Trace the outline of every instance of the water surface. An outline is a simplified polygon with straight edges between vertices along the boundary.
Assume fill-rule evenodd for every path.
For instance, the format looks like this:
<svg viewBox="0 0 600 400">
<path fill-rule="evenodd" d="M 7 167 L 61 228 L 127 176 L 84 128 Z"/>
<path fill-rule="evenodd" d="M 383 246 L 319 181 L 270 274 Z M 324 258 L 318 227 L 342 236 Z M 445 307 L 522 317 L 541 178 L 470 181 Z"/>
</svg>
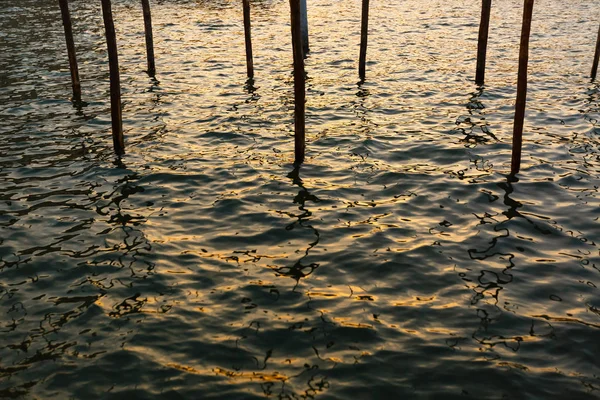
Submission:
<svg viewBox="0 0 600 400">
<path fill-rule="evenodd" d="M 288 1 L 253 1 L 252 6 L 256 81 L 246 83 L 241 1 L 153 1 L 158 79 L 146 76 L 142 13 L 137 0 L 113 1 L 121 63 L 127 155 L 118 161 L 111 150 L 108 71 L 100 2 L 71 1 L 85 104 L 72 104 L 67 58 L 58 5 L 50 0 L 0 1 L 0 398 L 135 398 L 146 399 L 239 398 L 326 399 L 369 398 L 598 399 L 600 386 L 600 248 L 600 87 L 588 79 L 600 14 L 595 0 L 545 0 L 536 2 L 531 45 L 530 80 L 522 171 L 516 180 L 508 179 L 522 0 L 494 1 L 486 86 L 473 84 L 480 8 L 477 2 L 461 0 L 394 0 L 372 2 L 367 81 L 357 83 L 360 1 L 310 0 L 311 53 L 307 60 L 307 160 L 300 168 L 293 167 L 293 84 Z"/>
</svg>

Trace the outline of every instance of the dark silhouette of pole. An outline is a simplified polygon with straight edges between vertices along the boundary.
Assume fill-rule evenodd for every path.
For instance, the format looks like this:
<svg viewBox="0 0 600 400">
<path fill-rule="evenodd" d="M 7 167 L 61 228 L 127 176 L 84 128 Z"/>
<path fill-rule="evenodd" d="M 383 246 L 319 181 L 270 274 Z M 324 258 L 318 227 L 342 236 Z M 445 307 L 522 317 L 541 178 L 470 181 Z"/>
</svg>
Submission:
<svg viewBox="0 0 600 400">
<path fill-rule="evenodd" d="M 112 130 L 114 149 L 117 155 L 124 155 L 124 142 L 122 124 L 121 97 L 120 78 L 116 37 L 110 0 L 101 0 L 104 23 L 105 27 L 107 44 L 109 61 L 110 79 L 111 110 Z"/>
<path fill-rule="evenodd" d="M 141 0 L 142 4 L 144 20 L 145 32 L 146 47 L 147 53 L 147 72 L 149 76 L 154 77 L 156 73 L 154 49 L 153 39 L 152 24 L 151 11 L 150 7 L 149 0 Z"/>
<path fill-rule="evenodd" d="M 520 171 L 522 144 L 522 139 L 527 95 L 529 48 L 529 44 L 534 3 L 534 0 L 525 0 L 524 5 L 523 22 L 520 46 L 517 93 L 514 124 L 512 149 L 511 172 L 514 175 Z"/>
<path fill-rule="evenodd" d="M 366 75 L 366 66 L 367 44 L 368 36 L 369 4 L 369 0 L 362 0 L 362 10 L 361 33 L 360 58 L 359 61 L 359 76 L 361 80 L 364 80 Z"/>
<path fill-rule="evenodd" d="M 302 27 L 303 48 L 304 56 L 305 56 L 310 52 L 309 45 L 309 36 L 308 23 L 307 4 L 307 0 L 300 0 L 301 27 Z"/>
<path fill-rule="evenodd" d="M 300 0 L 290 0 L 292 41 L 294 65 L 295 108 L 295 163 L 303 163 L 305 154 L 305 80 L 303 46 L 300 10 Z"/>
<path fill-rule="evenodd" d="M 478 48 L 476 79 L 476 84 L 481 85 L 485 82 L 485 73 L 488 41 L 492 1 L 493 0 L 482 0 L 482 11 L 480 27 L 479 31 Z"/>
<path fill-rule="evenodd" d="M 61 11 L 65 34 L 71 77 L 74 100 L 81 100 L 81 87 L 77 59 L 76 57 L 74 40 L 72 30 L 72 24 L 68 4 L 68 0 L 59 0 L 59 4 Z"/>
<path fill-rule="evenodd" d="M 247 75 L 250 79 L 254 77 L 253 58 L 252 46 L 251 29 L 250 6 L 249 0 L 243 0 L 243 15 L 244 19 L 245 41 L 246 53 L 247 71 Z"/>
<path fill-rule="evenodd" d="M 594 59 L 591 76 L 592 80 L 595 80 L 597 75 L 598 67 L 600 59 L 600 30 L 599 28 L 598 36 L 595 53 Z"/>
</svg>

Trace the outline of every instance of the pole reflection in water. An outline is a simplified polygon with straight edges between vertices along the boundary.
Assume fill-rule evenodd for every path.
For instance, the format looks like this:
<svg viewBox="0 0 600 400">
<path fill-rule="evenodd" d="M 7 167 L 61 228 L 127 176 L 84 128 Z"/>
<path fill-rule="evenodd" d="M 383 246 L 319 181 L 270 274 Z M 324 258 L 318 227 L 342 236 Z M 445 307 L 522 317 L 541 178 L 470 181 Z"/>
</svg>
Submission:
<svg viewBox="0 0 600 400">
<path fill-rule="evenodd" d="M 498 141 L 497 137 L 491 131 L 486 116 L 486 108 L 482 100 L 485 90 L 483 86 L 478 86 L 475 91 L 469 95 L 468 101 L 465 106 L 467 114 L 458 118 L 455 123 L 459 132 L 465 136 L 460 140 L 467 148 L 474 148 L 481 145 L 487 145 Z"/>
<path fill-rule="evenodd" d="M 310 194 L 308 190 L 304 187 L 300 174 L 300 166 L 298 165 L 289 173 L 288 177 L 292 180 L 293 184 L 301 188 L 293 200 L 294 204 L 298 204 L 301 214 L 296 215 L 297 220 L 287 226 L 285 230 L 302 229 L 307 229 L 313 232 L 315 237 L 314 241 L 308 244 L 303 256 L 290 267 L 274 267 L 273 270 L 279 274 L 293 278 L 298 284 L 300 280 L 309 276 L 320 266 L 316 263 L 303 264 L 303 261 L 308 257 L 311 250 L 318 245 L 320 238 L 318 230 L 314 228 L 312 224 L 307 223 L 312 215 L 311 211 L 305 207 L 307 201 L 318 203 L 321 201 L 315 196 Z"/>
</svg>

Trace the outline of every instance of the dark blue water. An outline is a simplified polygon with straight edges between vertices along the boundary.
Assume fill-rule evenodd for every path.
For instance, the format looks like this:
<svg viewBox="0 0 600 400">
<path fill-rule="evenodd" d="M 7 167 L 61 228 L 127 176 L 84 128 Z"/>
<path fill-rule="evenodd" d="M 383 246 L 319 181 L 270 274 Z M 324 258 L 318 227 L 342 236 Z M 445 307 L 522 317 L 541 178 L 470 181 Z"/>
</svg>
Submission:
<svg viewBox="0 0 600 400">
<path fill-rule="evenodd" d="M 111 150 L 108 74 L 100 2 L 71 1 L 85 105 L 72 103 L 66 49 L 57 1 L 43 0 L 0 1 L 0 398 L 193 399 L 197 398 L 364 399 L 384 398 L 589 399 L 600 398 L 600 192 L 600 90 L 589 78 L 600 13 L 595 0 L 541 0 L 536 2 L 532 32 L 529 94 L 522 170 L 516 180 L 508 180 L 522 1 L 494 1 L 486 86 L 473 84 L 480 3 L 457 0 L 372 2 L 367 81 L 357 85 L 360 1 L 308 0 L 312 51 L 307 61 L 307 160 L 300 169 L 293 166 L 293 84 L 288 1 L 254 1 L 252 7 L 256 79 L 253 86 L 246 85 L 242 9 L 240 1 L 152 1 L 157 59 L 157 81 L 146 77 L 142 11 L 136 0 L 113 1 L 121 63 L 127 155 L 118 161 Z"/>
</svg>

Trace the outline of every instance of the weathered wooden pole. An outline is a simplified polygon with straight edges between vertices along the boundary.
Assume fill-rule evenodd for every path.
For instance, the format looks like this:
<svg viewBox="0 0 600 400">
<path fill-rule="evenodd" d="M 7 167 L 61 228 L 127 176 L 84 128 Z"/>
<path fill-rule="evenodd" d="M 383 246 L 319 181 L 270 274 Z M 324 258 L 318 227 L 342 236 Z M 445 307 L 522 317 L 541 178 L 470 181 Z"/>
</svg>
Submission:
<svg viewBox="0 0 600 400">
<path fill-rule="evenodd" d="M 309 36 L 308 23 L 307 4 L 307 0 L 300 0 L 300 6 L 301 24 L 303 43 L 303 47 L 304 57 L 310 52 L 309 46 Z"/>
<path fill-rule="evenodd" d="M 295 163 L 299 164 L 304 161 L 305 153 L 305 79 L 303 47 L 300 11 L 300 0 L 290 0 L 291 20 L 292 45 L 293 49 L 294 71 L 295 103 Z"/>
<path fill-rule="evenodd" d="M 145 31 L 145 35 L 147 55 L 147 72 L 149 76 L 154 77 L 156 73 L 155 59 L 154 50 L 153 37 L 152 24 L 151 11 L 150 7 L 149 0 L 141 0 L 142 4 L 144 21 Z"/>
<path fill-rule="evenodd" d="M 252 46 L 251 31 L 250 6 L 249 0 L 243 0 L 243 15 L 244 19 L 245 41 L 246 53 L 247 71 L 247 75 L 250 79 L 254 77 L 253 58 Z"/>
<path fill-rule="evenodd" d="M 71 77 L 74 100 L 81 100 L 81 87 L 77 60 L 75 51 L 75 47 L 72 29 L 72 24 L 68 4 L 68 0 L 59 0 L 59 4 L 61 11 L 65 34 Z"/>
<path fill-rule="evenodd" d="M 485 74 L 487 51 L 489 32 L 492 1 L 493 0 L 482 0 L 482 12 L 479 32 L 476 77 L 476 84 L 481 85 L 485 82 Z"/>
<path fill-rule="evenodd" d="M 522 144 L 522 139 L 525 113 L 527 92 L 528 74 L 529 44 L 534 3 L 534 0 L 524 0 L 524 7 L 523 20 L 520 47 L 517 92 L 513 136 L 511 170 L 511 174 L 515 174 L 520 171 Z"/>
<path fill-rule="evenodd" d="M 366 66 L 367 44 L 368 36 L 369 4 L 369 0 L 362 0 L 362 10 L 361 33 L 360 58 L 359 61 L 359 76 L 361 80 L 364 80 L 366 75 Z"/>
<path fill-rule="evenodd" d="M 597 76 L 598 67 L 600 59 L 600 29 L 599 29 L 596 47 L 594 59 L 591 76 L 592 80 L 595 80 Z"/>
<path fill-rule="evenodd" d="M 121 97 L 120 78 L 116 37 L 112 13 L 111 0 L 101 0 L 104 23 L 105 27 L 107 44 L 109 61 L 110 79 L 111 111 L 113 144 L 116 154 L 120 156 L 124 154 L 124 142 L 122 124 Z"/>
</svg>

